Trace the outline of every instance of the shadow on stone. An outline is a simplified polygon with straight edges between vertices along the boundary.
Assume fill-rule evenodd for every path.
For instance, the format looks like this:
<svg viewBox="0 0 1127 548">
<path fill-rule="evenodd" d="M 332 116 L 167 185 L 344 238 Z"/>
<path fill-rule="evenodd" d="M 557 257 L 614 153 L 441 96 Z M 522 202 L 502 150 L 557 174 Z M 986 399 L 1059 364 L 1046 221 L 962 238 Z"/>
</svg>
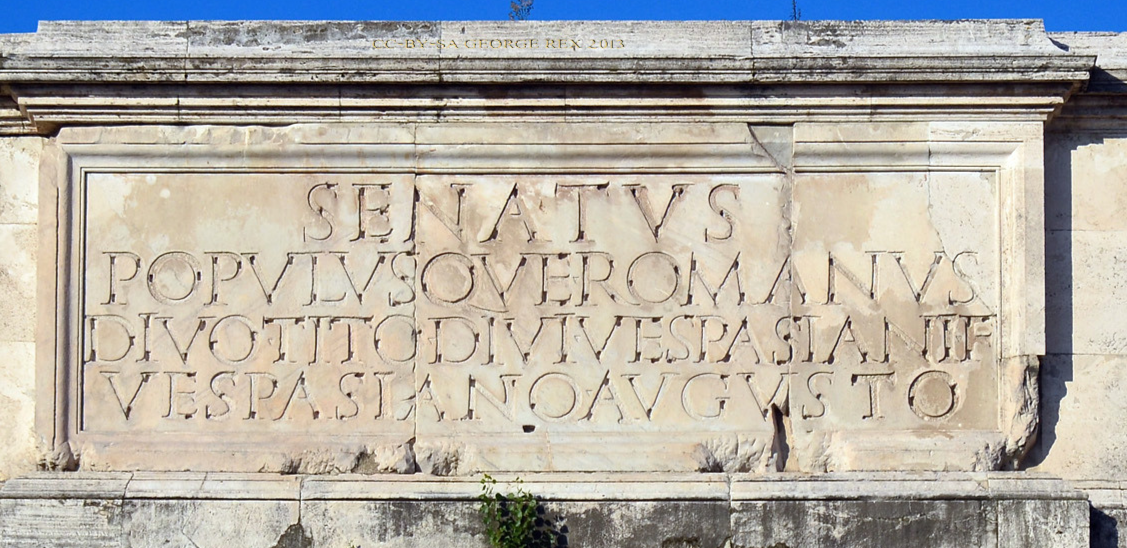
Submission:
<svg viewBox="0 0 1127 548">
<path fill-rule="evenodd" d="M 311 536 L 304 531 L 304 529 L 300 523 L 294 523 L 288 527 L 284 533 L 280 537 L 277 543 L 271 548 L 312 548 L 313 544 L 313 540 Z"/>
<path fill-rule="evenodd" d="M 530 546 L 532 548 L 545 548 L 568 547 L 568 528 L 563 518 L 557 514 L 550 514 L 542 502 L 538 502 L 536 509 L 537 516 Z"/>
<path fill-rule="evenodd" d="M 1119 542 L 1118 523 L 1117 519 L 1092 506 L 1090 513 L 1090 548 L 1117 548 L 1120 546 Z"/>
<path fill-rule="evenodd" d="M 1046 132 L 1045 216 L 1046 222 L 1045 254 L 1046 356 L 1042 360 L 1039 382 L 1039 394 L 1041 406 L 1039 436 L 1024 464 L 1026 468 L 1036 466 L 1044 462 L 1057 438 L 1056 429 L 1060 414 L 1060 403 L 1067 393 L 1068 383 L 1073 380 L 1073 278 L 1072 274 L 1073 254 L 1071 233 L 1072 221 L 1072 150 L 1089 143 L 1076 141 L 1058 133 Z"/>
</svg>

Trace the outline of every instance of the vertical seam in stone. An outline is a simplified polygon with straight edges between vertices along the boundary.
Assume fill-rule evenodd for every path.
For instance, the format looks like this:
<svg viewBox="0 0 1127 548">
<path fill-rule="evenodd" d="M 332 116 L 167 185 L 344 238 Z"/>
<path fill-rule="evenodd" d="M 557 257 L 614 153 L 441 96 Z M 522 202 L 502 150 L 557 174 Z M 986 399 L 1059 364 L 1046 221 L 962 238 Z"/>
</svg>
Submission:
<svg viewBox="0 0 1127 548">
<path fill-rule="evenodd" d="M 793 125 L 791 136 L 791 157 L 785 165 L 769 151 L 756 134 L 753 124 L 748 123 L 747 128 L 754 147 L 763 153 L 783 175 L 783 182 L 781 206 L 785 233 L 780 233 L 785 239 L 786 254 L 784 265 L 788 264 L 793 253 L 794 227 L 792 202 L 793 198 L 794 177 L 793 156 L 794 152 Z M 770 450 L 774 453 L 776 471 L 783 471 L 786 467 L 786 460 L 779 462 L 780 457 L 789 460 L 789 456 L 795 449 L 796 442 L 787 438 L 786 426 L 779 415 L 790 415 L 789 405 L 793 378 L 792 372 L 793 364 L 789 364 L 786 377 L 787 387 L 787 410 L 780 409 L 777 405 L 773 405 L 771 411 L 774 440 L 773 438 Z M 794 286 L 788 272 L 788 281 L 786 285 L 788 311 L 793 318 L 794 312 Z M 785 458 L 780 448 L 780 438 L 788 446 Z"/>
<path fill-rule="evenodd" d="M 749 123 L 747 125 L 750 136 L 753 142 L 768 159 L 770 159 L 776 168 L 783 172 L 784 176 L 789 178 L 793 171 L 793 168 L 789 168 L 781 163 L 770 152 L 762 143 L 756 134 L 754 130 L 753 124 Z"/>
<path fill-rule="evenodd" d="M 443 54 L 444 48 L 439 48 L 436 53 L 436 83 L 444 83 L 443 68 L 443 64 L 444 58 Z M 444 26 L 441 21 L 436 21 L 438 41 L 441 43 L 443 39 L 443 28 Z M 440 117 L 442 106 L 439 106 L 436 115 L 436 122 Z M 441 105 L 445 105 L 445 98 L 440 103 Z"/>
<path fill-rule="evenodd" d="M 55 301 L 67 303 L 66 310 L 56 306 L 54 327 L 58 328 L 60 323 L 66 340 L 81 340 L 81 333 L 73 333 L 72 319 L 68 315 L 79 305 L 70 303 L 66 287 L 74 283 L 69 268 L 59 269 L 58 264 L 69 265 L 73 257 L 74 239 L 68 236 L 59 243 L 59 234 L 70 235 L 74 223 L 72 207 L 69 203 L 69 195 L 77 192 L 74 175 L 75 167 L 71 156 L 60 151 L 56 154 L 55 177 L 56 185 L 65 184 L 63 188 L 55 188 L 53 206 L 56 212 L 55 235 L 52 239 L 56 264 L 53 274 L 56 280 L 53 289 Z M 56 415 L 54 422 L 54 445 L 51 449 L 53 461 L 57 449 L 63 449 L 64 470 L 73 466 L 76 470 L 80 464 L 71 446 L 71 404 L 68 391 L 72 383 L 69 367 L 58 365 L 72 363 L 76 353 L 79 362 L 85 352 L 85 348 L 74 348 L 69 344 L 62 344 L 56 339 L 54 352 L 56 359 L 52 372 L 55 378 L 54 400 L 51 404 Z"/>
<path fill-rule="evenodd" d="M 123 546 L 129 546 L 130 529 L 132 518 L 127 512 L 126 506 L 126 502 L 129 497 L 129 488 L 134 478 L 134 474 L 129 472 L 129 476 L 125 483 L 120 494 L 116 498 L 119 523 L 121 528 L 120 537 Z M 190 538 L 189 541 L 195 543 Z"/>
<path fill-rule="evenodd" d="M 343 84 L 338 84 L 334 87 L 336 87 L 338 105 L 337 103 L 338 115 L 337 113 L 338 122 L 344 122 L 343 92 Z"/>
<path fill-rule="evenodd" d="M 727 540 L 725 546 L 731 546 L 731 540 L 734 535 L 733 531 L 735 527 L 732 522 L 735 514 L 734 504 L 732 494 L 732 474 L 724 474 L 725 484 L 725 500 L 727 508 L 728 523 Z"/>
<path fill-rule="evenodd" d="M 182 61 L 183 81 L 187 84 L 189 77 L 191 22 L 190 20 L 185 20 L 184 25 L 184 56 Z M 183 117 L 181 99 L 181 91 L 177 89 L 176 96 L 176 118 L 177 122 L 183 122 Z"/>
<path fill-rule="evenodd" d="M 421 294 L 419 263 L 419 237 L 418 228 L 419 202 L 421 198 L 417 183 L 420 167 L 420 157 L 417 128 L 419 123 L 410 123 L 413 160 L 412 173 L 412 209 L 410 234 L 411 238 L 410 250 L 416 266 L 412 288 L 415 294 L 415 299 L 412 312 L 413 325 L 416 332 L 414 337 L 415 346 L 410 388 L 415 408 L 410 441 L 414 471 L 420 470 L 416 448 L 418 444 L 418 434 L 419 412 L 417 397 L 417 392 L 421 344 L 420 340 L 419 317 L 418 311 Z"/>
<path fill-rule="evenodd" d="M 296 503 L 297 505 L 297 525 L 303 528 L 302 521 L 302 514 L 304 502 L 305 482 L 308 478 L 306 475 L 300 478 L 298 485 L 298 494 Z"/>
<path fill-rule="evenodd" d="M 752 84 L 755 80 L 755 58 L 754 35 L 755 22 L 751 21 L 746 22 L 749 41 L 748 45 L 749 47 L 748 51 L 749 57 L 748 82 Z M 749 124 L 749 130 L 754 138 L 754 134 Z"/>
</svg>

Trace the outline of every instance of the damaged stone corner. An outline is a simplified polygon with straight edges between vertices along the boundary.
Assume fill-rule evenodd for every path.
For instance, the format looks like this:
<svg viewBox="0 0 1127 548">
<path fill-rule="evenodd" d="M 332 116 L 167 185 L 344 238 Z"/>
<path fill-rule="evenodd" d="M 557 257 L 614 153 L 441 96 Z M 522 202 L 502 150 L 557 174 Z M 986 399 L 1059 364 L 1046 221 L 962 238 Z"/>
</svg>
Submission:
<svg viewBox="0 0 1127 548">
<path fill-rule="evenodd" d="M 1007 433 L 1005 447 L 1006 469 L 1019 469 L 1022 461 L 1036 442 L 1039 428 L 1040 390 L 1038 379 L 1042 360 L 1042 356 L 1019 356 L 1008 359 L 1004 365 L 1004 373 L 1009 383 L 1011 394 L 1008 404 L 1003 410 L 1003 431 Z"/>
</svg>

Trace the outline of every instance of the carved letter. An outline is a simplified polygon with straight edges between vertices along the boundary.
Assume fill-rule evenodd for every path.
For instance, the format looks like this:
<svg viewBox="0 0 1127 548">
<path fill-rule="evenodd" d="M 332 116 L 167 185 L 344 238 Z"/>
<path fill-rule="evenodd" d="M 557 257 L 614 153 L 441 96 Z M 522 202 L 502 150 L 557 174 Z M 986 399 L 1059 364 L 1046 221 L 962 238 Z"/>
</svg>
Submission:
<svg viewBox="0 0 1127 548">
<path fill-rule="evenodd" d="M 556 184 L 556 193 L 558 197 L 561 190 L 575 190 L 577 209 L 577 220 L 576 222 L 577 230 L 575 238 L 571 240 L 571 243 L 594 243 L 594 240 L 587 240 L 586 221 L 586 213 L 587 207 L 586 200 L 588 191 L 595 190 L 606 192 L 609 183 L 604 183 L 600 184 Z"/>
<path fill-rule="evenodd" d="M 419 202 L 428 210 L 460 241 L 464 242 L 462 222 L 462 210 L 465 192 L 466 187 L 471 186 L 467 184 L 451 184 L 449 187 L 455 191 L 455 211 L 453 217 L 449 216 L 438 207 L 433 200 L 428 197 L 423 195 L 421 191 L 417 191 L 419 198 Z"/>
<path fill-rule="evenodd" d="M 731 184 L 722 184 L 714 187 L 709 191 L 708 201 L 710 208 L 724 220 L 727 226 L 727 231 L 722 235 L 712 235 L 707 227 L 705 230 L 705 242 L 728 240 L 733 235 L 734 229 L 734 221 L 731 212 L 720 205 L 718 200 L 719 194 L 723 191 L 728 191 L 733 197 L 738 199 L 739 195 L 739 189 L 737 185 Z"/>
<path fill-rule="evenodd" d="M 713 379 L 719 382 L 723 394 L 729 394 L 728 376 L 715 373 L 700 373 L 690 378 L 685 384 L 682 391 L 682 407 L 689 416 L 697 420 L 719 419 L 724 415 L 727 401 L 730 396 L 715 396 L 711 398 L 715 403 L 713 410 L 697 410 L 691 402 L 692 386 L 697 383 Z"/>
<path fill-rule="evenodd" d="M 189 253 L 177 251 L 171 251 L 158 256 L 150 265 L 147 276 L 149 292 L 154 299 L 164 304 L 174 304 L 186 301 L 194 294 L 202 280 L 202 271 L 196 258 Z M 167 276 L 160 275 L 167 272 Z"/>
<path fill-rule="evenodd" d="M 156 373 L 154 372 L 142 372 L 137 386 L 133 391 L 128 403 L 124 402 L 114 380 L 120 373 L 115 371 L 103 371 L 102 373 L 109 383 L 125 419 L 129 420 L 134 405 L 142 388 Z"/>
<path fill-rule="evenodd" d="M 560 422 L 565 420 L 576 411 L 582 402 L 582 392 L 574 379 L 562 373 L 548 373 L 537 378 L 532 384 L 529 390 L 529 397 L 530 407 L 534 414 L 547 421 L 554 422 Z M 551 385 L 562 386 L 566 392 L 568 401 L 562 405 L 561 393 L 559 388 L 553 388 Z M 537 397 L 546 390 L 550 396 L 547 397 Z"/>
<path fill-rule="evenodd" d="M 481 240 L 482 243 L 499 239 L 499 231 L 502 224 L 506 221 L 519 221 L 521 226 L 525 232 L 526 243 L 536 241 L 536 232 L 532 227 L 526 217 L 527 213 L 526 211 L 527 207 L 523 205 L 516 186 L 515 182 L 501 211 L 493 225 L 491 230 L 487 236 Z"/>
<path fill-rule="evenodd" d="M 109 287 L 107 301 L 101 304 L 107 305 L 114 304 L 124 305 L 128 304 L 123 297 L 119 301 L 117 282 L 126 282 L 135 279 L 141 270 L 141 260 L 139 256 L 130 252 L 104 252 L 109 258 Z M 128 277 L 122 278 L 118 278 L 117 263 L 117 259 L 120 257 L 128 258 L 133 264 L 133 271 Z"/>
<path fill-rule="evenodd" d="M 958 406 L 959 400 L 957 385 L 951 375 L 943 371 L 935 370 L 929 370 L 921 373 L 910 384 L 908 392 L 908 404 L 911 410 L 922 419 L 927 420 L 938 419 L 946 417 L 953 413 Z"/>
<path fill-rule="evenodd" d="M 317 215 L 320 220 L 324 222 L 325 228 L 324 236 L 317 236 L 310 234 L 309 227 L 303 227 L 303 241 L 324 241 L 328 239 L 332 236 L 334 230 L 332 222 L 330 219 L 333 215 L 327 208 L 323 206 L 315 196 L 325 193 L 324 191 L 330 192 L 334 201 L 337 199 L 336 184 L 324 183 L 312 187 L 307 194 L 307 202 L 311 211 Z"/>
<path fill-rule="evenodd" d="M 390 184 L 354 184 L 357 192 L 357 236 L 350 241 L 354 242 L 372 237 L 383 243 L 388 241 L 388 237 L 392 232 L 392 225 L 388 215 L 390 211 Z M 374 206 L 371 202 L 372 194 L 378 194 L 380 199 Z M 372 225 L 376 219 L 382 226 L 373 230 Z"/>
<path fill-rule="evenodd" d="M 224 252 L 208 252 L 204 254 L 211 258 L 211 294 L 210 299 L 206 304 L 210 305 L 219 304 L 226 304 L 219 301 L 219 286 L 221 282 L 225 282 L 233 280 L 241 273 L 242 267 L 242 257 L 236 253 Z M 227 277 L 221 276 L 220 258 L 226 258 L 230 260 L 234 267 L 232 272 Z"/>
<path fill-rule="evenodd" d="M 880 411 L 878 382 L 882 382 L 891 386 L 895 380 L 895 372 L 880 372 L 882 373 L 860 374 L 853 374 L 851 380 L 851 385 L 856 386 L 859 379 L 866 379 L 868 386 L 869 403 L 867 412 L 862 415 L 861 419 L 884 418 Z"/>
<path fill-rule="evenodd" d="M 125 359 L 134 346 L 135 339 L 131 325 L 125 318 L 117 315 L 89 315 L 87 319 L 86 339 L 90 342 L 86 362 L 114 363 Z M 103 341 L 99 335 L 98 327 L 106 322 L 118 326 L 125 337 L 125 344 L 119 355 L 112 357 L 103 353 L 99 355 L 99 341 Z"/>
<path fill-rule="evenodd" d="M 682 184 L 675 184 L 672 188 L 672 192 L 668 201 L 659 220 L 653 212 L 648 195 L 648 189 L 641 185 L 627 185 L 654 238 L 655 242 L 659 240 L 660 232 L 672 210 L 676 204 L 683 196 L 688 185 Z"/>
</svg>

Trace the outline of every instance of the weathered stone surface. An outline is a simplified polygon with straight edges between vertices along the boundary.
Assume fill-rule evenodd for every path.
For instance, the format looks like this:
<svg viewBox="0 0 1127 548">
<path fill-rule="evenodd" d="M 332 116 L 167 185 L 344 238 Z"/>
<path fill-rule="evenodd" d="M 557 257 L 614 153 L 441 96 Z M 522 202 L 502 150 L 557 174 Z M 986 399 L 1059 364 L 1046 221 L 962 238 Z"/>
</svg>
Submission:
<svg viewBox="0 0 1127 548">
<path fill-rule="evenodd" d="M 733 545 L 729 505 L 724 502 L 702 501 L 647 501 L 642 502 L 588 503 L 559 503 L 546 505 L 549 515 L 555 516 L 565 529 L 568 546 L 661 546 L 665 548 L 723 548 Z M 644 523 L 647 527 L 638 527 Z"/>
<path fill-rule="evenodd" d="M 239 176 L 241 202 L 225 195 L 233 176 L 193 176 L 123 176 L 96 178 L 85 214 L 87 226 L 118 228 L 93 230 L 85 254 L 106 265 L 85 275 L 88 362 L 102 364 L 84 371 L 85 428 L 98 433 L 160 431 L 169 434 L 201 432 L 239 434 L 240 442 L 267 443 L 261 435 L 282 436 L 296 427 L 316 435 L 349 434 L 352 452 L 343 454 L 311 443 L 277 447 L 286 454 L 282 470 L 304 473 L 349 472 L 367 455 L 377 455 L 381 447 L 406 445 L 414 432 L 410 422 L 393 420 L 391 404 L 411 395 L 413 346 L 395 321 L 414 315 L 409 300 L 414 285 L 401 277 L 412 275 L 408 253 L 411 190 L 408 179 L 388 175 L 375 185 L 355 176 Z M 320 203 L 320 194 L 362 196 L 362 208 L 383 208 L 375 200 L 391 201 L 396 220 L 389 225 L 368 210 L 352 235 L 320 223 L 349 213 L 342 209 L 310 209 L 309 203 Z M 89 467 L 116 467 L 87 454 Z M 224 206 L 210 209 L 206 205 L 222 195 Z M 290 194 L 294 184 L 301 185 L 296 201 Z"/>
<path fill-rule="evenodd" d="M 1123 129 L 1127 116 L 1123 99 L 1125 69 L 1123 35 L 1109 34 L 1061 33 L 1052 37 L 1071 51 L 1098 55 L 1098 70 L 1094 71 L 1086 93 L 1067 103 L 1046 134 L 1046 224 L 1051 230 L 1046 241 L 1048 316 L 1053 319 L 1047 332 L 1048 352 L 1043 383 L 1043 435 L 1030 461 L 1037 469 L 1072 480 L 1091 496 L 1091 546 L 1103 548 L 1127 545 L 1122 483 L 1124 465 L 1120 457 L 1125 442 L 1121 427 L 1126 413 L 1117 393 L 1123 381 L 1127 356 L 1122 341 L 1124 334 L 1121 309 L 1124 280 L 1120 272 L 1124 254 L 1122 243 L 1127 227 L 1116 209 L 1127 194 L 1127 173 L 1123 169 Z"/>
<path fill-rule="evenodd" d="M 32 500 L 20 499 L 0 499 L 0 546 L 7 548 L 38 548 L 50 546 L 73 548 L 86 547 L 124 547 L 121 537 L 121 500 L 86 500 L 65 498 Z"/>
<path fill-rule="evenodd" d="M 1090 516 L 1091 546 L 1095 548 L 1120 548 L 1127 545 L 1127 499 L 1125 495 L 1127 488 L 1122 481 L 1112 480 L 1083 480 L 1074 482 L 1077 487 L 1083 489 L 1089 496 L 1091 505 Z"/>
<path fill-rule="evenodd" d="M 891 545 L 1078 548 L 1087 545 L 1088 504 L 1082 495 L 1056 481 L 1009 474 L 854 474 L 819 476 L 786 476 L 768 481 L 739 475 L 596 475 L 532 474 L 521 486 L 541 499 L 544 514 L 564 546 L 760 547 L 765 546 L 886 546 Z M 379 480 L 357 476 L 309 477 L 298 483 L 295 478 L 259 475 L 250 491 L 234 477 L 163 474 L 163 484 L 153 475 L 61 474 L 14 480 L 0 490 L 0 531 L 15 531 L 29 517 L 52 523 L 85 524 L 82 530 L 28 528 L 27 533 L 3 537 L 6 546 L 214 546 L 236 538 L 245 546 L 332 547 L 487 546 L 475 499 L 481 485 L 469 479 L 427 477 L 416 481 L 394 476 Z M 496 490 L 506 494 L 516 487 L 505 477 Z M 151 487 L 130 489 L 138 480 Z"/>
<path fill-rule="evenodd" d="M 34 378 L 35 344 L 30 342 L 0 342 L 0 363 L 7 364 L 0 368 L 0 409 L 6 419 L 0 427 L 0 478 L 7 478 L 35 470 L 38 458 L 38 440 L 35 430 L 35 395 Z"/>
<path fill-rule="evenodd" d="M 984 507 L 990 504 L 981 501 L 929 502 L 886 500 L 848 502 L 834 501 L 809 504 L 776 501 L 739 504 L 734 508 L 733 529 L 738 532 L 733 545 L 754 547 L 789 546 L 817 547 L 842 546 L 873 547 L 907 545 L 925 542 L 930 546 L 949 548 L 968 546 L 992 548 L 997 546 L 997 538 L 991 533 L 996 529 L 995 516 Z"/>
<path fill-rule="evenodd" d="M 1042 399 L 1044 403 L 1042 436 L 1029 458 L 1036 470 L 1078 480 L 1096 480 L 1122 477 L 1127 471 L 1127 461 L 1112 456 L 1122 454 L 1127 447 L 1127 438 L 1119 427 L 1127 413 L 1127 405 L 1118 394 L 1127 381 L 1127 357 L 1112 355 L 1053 355 L 1046 358 L 1042 371 Z"/>
<path fill-rule="evenodd" d="M 1091 547 L 1096 548 L 1121 548 L 1127 545 L 1127 538 L 1121 532 L 1121 528 L 1127 521 L 1127 509 L 1120 507 L 1103 508 L 1095 505 L 1091 508 L 1090 515 Z"/>
<path fill-rule="evenodd" d="M 0 272 L 0 293 L 3 297 L 0 301 L 0 331 L 4 342 L 35 342 L 36 310 L 33 305 L 36 301 L 36 263 L 39 234 L 35 226 L 28 224 L 0 224 L 0 251 L 6 259 Z"/>
<path fill-rule="evenodd" d="M 1127 310 L 1124 304 L 1127 297 L 1127 274 L 1123 268 L 1127 263 L 1127 231 L 1115 230 L 1050 231 L 1047 238 L 1052 255 L 1046 266 L 1056 284 L 1049 289 L 1053 292 L 1053 317 L 1062 322 L 1053 332 L 1053 345 L 1064 353 L 1127 355 L 1127 328 L 1117 321 Z"/>
<path fill-rule="evenodd" d="M 37 213 L 39 176 L 38 168 L 40 155 L 45 143 L 45 139 L 32 137 L 13 137 L 0 140 L 0 176 L 0 224 L 36 224 L 38 217 Z"/>
<path fill-rule="evenodd" d="M 1126 470 L 1122 459 L 1111 456 L 1120 454 L 1127 443 L 1120 426 L 1127 414 L 1118 392 L 1127 374 L 1127 333 L 1121 320 L 1127 280 L 1123 275 L 1122 261 L 1127 260 L 1127 247 L 1123 246 L 1127 227 L 1115 213 L 1117 205 L 1127 196 L 1127 171 L 1123 170 L 1124 141 L 1115 131 L 1089 125 L 1077 126 L 1079 111 L 1073 111 L 1047 136 L 1046 159 L 1046 223 L 1048 228 L 1046 269 L 1048 316 L 1053 319 L 1047 332 L 1048 353 L 1042 370 L 1043 432 L 1029 462 L 1038 470 L 1076 480 L 1110 480 L 1122 477 Z"/>
<path fill-rule="evenodd" d="M 477 472 L 520 473 L 569 528 L 572 545 L 739 546 L 1084 546 L 1090 518 L 1096 545 L 1117 544 L 1122 507 L 1118 388 L 1124 355 L 1122 250 L 1127 59 L 1122 35 L 1048 34 L 1034 21 L 946 22 L 438 23 L 269 22 L 45 23 L 36 34 L 0 36 L 0 135 L 0 152 L 0 400 L 0 479 L 39 467 L 85 472 L 14 479 L 0 490 L 3 542 L 24 545 L 203 546 L 239 538 L 247 546 L 483 546 L 473 509 Z M 950 472 L 1016 469 L 1031 446 L 1037 470 L 1082 481 L 1094 504 L 1059 484 L 1018 474 L 961 476 Z M 943 476 L 788 476 L 785 472 L 936 470 Z M 82 535 L 44 527 L 15 531 L 12 520 L 51 519 L 52 511 Z"/>
<path fill-rule="evenodd" d="M 1009 159 L 1038 142 L 1019 124 L 1008 142 L 993 134 L 988 148 L 952 135 L 952 126 L 865 124 L 772 128 L 730 124 L 678 134 L 675 127 L 628 124 L 517 126 L 504 133 L 466 126 L 295 126 L 283 129 L 221 127 L 63 130 L 57 160 L 80 166 L 44 180 L 61 192 L 56 250 L 83 242 L 73 261 L 59 253 L 58 297 L 43 299 L 45 316 L 55 315 L 58 346 L 83 350 L 42 361 L 44 378 L 59 378 L 56 394 L 74 388 L 81 422 L 52 424 L 85 469 L 264 470 L 303 473 L 389 472 L 458 475 L 484 470 L 602 471 L 989 470 L 1012 465 L 1023 453 L 1036 423 L 1028 396 L 1041 346 L 1038 269 L 1014 266 L 1040 264 L 1037 211 L 998 226 L 976 213 L 1024 201 L 1040 183 L 1040 170 Z"/>
<path fill-rule="evenodd" d="M 1082 547 L 1088 546 L 1087 516 L 1089 507 L 1085 497 L 1059 481 L 983 475 L 963 479 L 919 476 L 913 480 L 891 476 L 863 480 L 847 475 L 792 483 L 757 480 L 733 484 L 733 546 L 883 546 L 922 543 L 928 546 L 955 547 L 967 546 L 1012 547 L 1036 545 Z"/>
<path fill-rule="evenodd" d="M 38 441 L 35 430 L 36 379 L 35 374 L 37 262 L 39 233 L 36 224 L 38 217 L 39 163 L 45 139 L 30 137 L 0 138 L 0 254 L 4 259 L 0 264 L 0 364 L 0 414 L 8 418 L 0 423 L 0 480 L 36 469 Z"/>
<path fill-rule="evenodd" d="M 716 80 L 750 79 L 749 71 L 758 63 L 768 81 L 787 75 L 790 79 L 841 80 L 868 73 L 882 81 L 924 78 L 924 74 L 952 76 L 979 74 L 979 78 L 1033 77 L 1020 71 L 1026 63 L 1047 77 L 1069 77 L 1089 67 L 1091 62 L 1076 62 L 1078 55 L 1066 55 L 1050 41 L 1040 20 L 1003 20 L 995 21 L 920 22 L 904 21 L 811 22 L 750 21 L 718 22 L 492 22 L 218 22 L 210 21 L 134 22 L 112 25 L 74 21 L 44 22 L 32 38 L 8 36 L 3 43 L 12 60 L 2 68 L 9 78 L 35 74 L 42 81 L 85 78 L 97 81 L 210 80 L 261 81 L 265 67 L 276 73 L 266 79 L 290 80 L 341 75 L 348 81 L 437 81 L 440 76 L 447 82 L 505 79 L 531 80 L 536 73 L 516 74 L 517 68 L 531 68 L 554 79 L 683 81 L 688 68 Z M 665 67 L 644 62 L 618 74 L 581 74 L 587 70 L 642 59 L 665 59 Z M 95 72 L 76 75 L 77 69 L 95 58 L 110 61 Z M 582 60 L 585 65 L 551 63 L 521 64 L 526 58 Z M 917 73 L 896 75 L 888 69 L 911 58 Z M 1001 54 L 1015 56 L 1013 66 L 987 65 L 988 58 Z M 373 58 L 383 61 L 382 66 L 354 72 L 344 71 Z M 854 65 L 847 72 L 842 64 L 826 63 L 826 58 L 850 59 Z M 904 52 L 904 59 L 886 59 L 888 46 Z M 706 52 L 696 38 L 705 34 L 715 38 Z M 300 68 L 289 75 L 276 69 L 286 66 Z M 712 60 L 712 71 L 702 71 L 704 59 Z M 149 73 L 138 74 L 138 65 L 149 65 Z M 909 43 L 900 39 L 905 33 L 917 38 Z M 144 46 L 133 46 L 130 41 L 144 38 Z M 46 65 L 58 72 L 43 74 Z M 505 64 L 480 62 L 497 59 Z"/>
<path fill-rule="evenodd" d="M 797 120 L 831 119 L 916 121 L 951 117 L 982 120 L 1039 120 L 1052 113 L 1076 82 L 1084 81 L 1096 55 L 1065 52 L 1049 40 L 1039 20 L 933 22 L 789 22 L 767 21 L 701 22 L 130 22 L 112 25 L 84 22 L 43 22 L 37 34 L 0 36 L 5 61 L 0 78 L 14 90 L 13 107 L 0 103 L 0 132 L 47 134 L 73 124 L 288 124 L 300 122 L 347 121 L 597 122 L 641 120 L 792 123 Z M 937 83 L 967 84 L 965 91 L 929 91 Z M 891 83 L 908 85 L 875 92 L 856 84 Z M 519 84 L 496 94 L 495 84 Z M 796 92 L 791 84 L 819 84 Z M 68 83 L 82 81 L 80 91 Z"/>
<path fill-rule="evenodd" d="M 1096 132 L 1079 130 L 1073 133 L 1051 132 L 1047 135 L 1046 154 L 1046 228 L 1053 230 L 1103 231 L 1127 231 L 1127 221 L 1120 213 L 1127 205 L 1127 140 Z"/>
<path fill-rule="evenodd" d="M 997 502 L 999 546 L 1009 548 L 1040 545 L 1084 547 L 1090 545 L 1090 532 L 1083 527 L 1084 521 L 1089 518 L 1090 512 L 1085 500 L 1075 500 L 1068 504 L 1059 504 L 1052 501 L 1038 500 L 1004 500 Z"/>
<path fill-rule="evenodd" d="M 299 526 L 299 503 L 295 501 L 161 500 L 127 500 L 122 505 L 122 528 L 126 535 L 123 545 L 133 547 L 151 547 L 160 546 L 189 548 L 226 545 L 237 539 L 240 546 L 266 548 L 303 546 L 301 540 L 309 537 Z M 306 541 L 305 546 L 313 546 Z"/>
<path fill-rule="evenodd" d="M 388 548 L 405 548 L 413 546 L 438 545 L 462 548 L 489 546 L 482 532 L 476 504 L 469 502 L 434 501 L 430 502 L 404 501 L 307 501 L 302 503 L 302 522 L 313 542 L 312 546 L 366 546 Z"/>
</svg>

